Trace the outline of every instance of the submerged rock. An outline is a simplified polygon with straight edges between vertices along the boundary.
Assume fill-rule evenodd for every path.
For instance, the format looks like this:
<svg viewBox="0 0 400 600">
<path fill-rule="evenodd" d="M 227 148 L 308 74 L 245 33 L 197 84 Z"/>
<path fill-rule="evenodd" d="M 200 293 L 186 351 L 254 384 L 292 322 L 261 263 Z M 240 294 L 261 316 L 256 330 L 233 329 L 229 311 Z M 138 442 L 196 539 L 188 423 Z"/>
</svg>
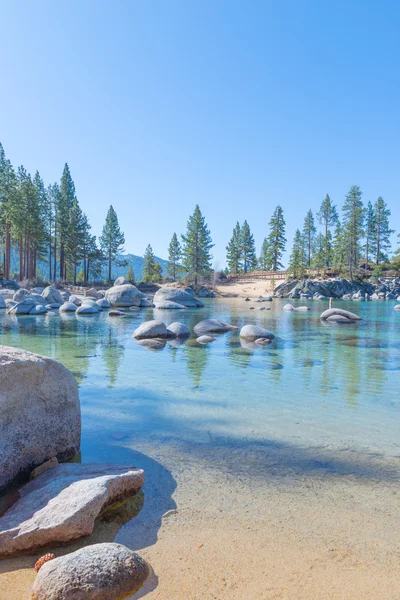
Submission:
<svg viewBox="0 0 400 600">
<path fill-rule="evenodd" d="M 54 360 L 21 350 L 4 346 L 0 346 L 0 450 L 0 487 L 6 484 L 21 472 L 31 469 L 54 456 L 64 460 L 70 459 L 79 451 L 80 441 L 80 406 L 76 381 L 72 374 L 60 363 Z"/>
<path fill-rule="evenodd" d="M 47 562 L 42 566 L 35 580 L 30 598 L 30 600 L 116 600 L 136 590 L 148 577 L 150 569 L 146 562 L 137 554 L 121 544 L 113 543 L 101 543 L 88 546 L 74 552 Z"/>
<path fill-rule="evenodd" d="M 186 309 L 187 307 L 183 305 L 173 301 L 163 301 L 165 302 L 157 303 L 154 308 L 161 309 Z"/>
<path fill-rule="evenodd" d="M 361 317 L 349 311 L 337 308 L 330 308 L 332 309 L 328 309 L 321 314 L 320 317 L 321 320 L 326 320 L 329 318 L 327 317 L 336 316 L 340 316 L 345 317 L 351 320 L 361 320 Z"/>
<path fill-rule="evenodd" d="M 294 310 L 294 306 L 291 304 L 286 304 L 283 306 L 283 310 L 288 311 L 292 311 Z"/>
<path fill-rule="evenodd" d="M 152 350 L 162 350 L 164 349 L 166 345 L 166 341 L 165 339 L 155 338 L 149 338 L 145 339 L 137 339 L 136 342 L 139 345 L 145 348 Z"/>
<path fill-rule="evenodd" d="M 397 305 L 393 308 L 396 310 L 400 310 L 400 305 Z"/>
<path fill-rule="evenodd" d="M 310 308 L 306 306 L 300 306 L 298 307 L 294 307 L 294 311 L 303 312 L 310 311 Z"/>
<path fill-rule="evenodd" d="M 149 308 L 154 307 L 154 306 L 153 302 L 148 299 L 149 298 L 142 297 L 140 304 L 140 307 L 143 308 Z"/>
<path fill-rule="evenodd" d="M 98 465 L 88 464 L 64 463 L 53 468 L 30 482 L 20 489 L 20 498 L 0 519 L 0 557 L 10 556 L 25 552 L 31 552 L 49 544 L 58 544 L 71 541 L 90 534 L 93 529 L 96 517 L 110 504 L 136 494 L 141 488 L 144 482 L 144 474 L 142 470 L 131 467 L 102 464 Z"/>
<path fill-rule="evenodd" d="M 237 329 L 237 327 L 231 325 L 219 320 L 215 319 L 205 319 L 196 324 L 193 331 L 197 334 L 220 333 L 224 333 L 233 330 Z"/>
<path fill-rule="evenodd" d="M 328 317 L 327 317 L 326 321 L 331 323 L 344 324 L 354 324 L 355 320 L 350 319 L 344 316 L 338 315 L 332 315 Z"/>
<path fill-rule="evenodd" d="M 177 288 L 163 287 L 158 290 L 155 295 L 153 301 L 157 309 L 158 308 L 165 308 L 165 302 L 171 302 L 176 303 L 187 308 L 194 307 L 204 307 L 203 303 L 191 294 Z M 168 308 L 174 308 L 172 305 Z"/>
<path fill-rule="evenodd" d="M 261 338 L 266 338 L 270 340 L 274 339 L 274 335 L 264 328 L 253 324 L 250 324 L 243 326 L 240 332 L 240 337 L 250 341 L 255 341 Z"/>
<path fill-rule="evenodd" d="M 143 323 L 135 330 L 132 336 L 137 339 L 160 338 L 167 338 L 167 330 L 166 326 L 164 322 L 159 320 L 151 320 Z"/>
</svg>

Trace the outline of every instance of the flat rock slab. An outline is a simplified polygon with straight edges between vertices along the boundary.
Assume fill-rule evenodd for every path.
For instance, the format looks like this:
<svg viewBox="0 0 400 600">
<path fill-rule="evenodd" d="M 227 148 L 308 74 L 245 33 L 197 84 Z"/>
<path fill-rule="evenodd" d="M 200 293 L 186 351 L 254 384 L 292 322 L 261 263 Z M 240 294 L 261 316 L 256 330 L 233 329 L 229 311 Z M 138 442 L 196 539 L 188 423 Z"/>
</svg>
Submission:
<svg viewBox="0 0 400 600">
<path fill-rule="evenodd" d="M 0 557 L 32 552 L 46 545 L 68 542 L 90 534 L 93 529 L 96 517 L 109 505 L 135 494 L 140 490 L 144 482 L 144 474 L 142 470 L 131 467 L 102 464 L 78 464 L 72 463 L 59 465 L 30 482 L 20 490 L 20 498 L 0 519 Z"/>
<path fill-rule="evenodd" d="M 34 583 L 30 598 L 30 600 L 116 600 L 136 590 L 148 577 L 150 570 L 147 564 L 140 556 L 121 544 L 111 543 L 102 543 L 88 546 L 65 556 L 51 560 L 42 566 Z"/>
</svg>

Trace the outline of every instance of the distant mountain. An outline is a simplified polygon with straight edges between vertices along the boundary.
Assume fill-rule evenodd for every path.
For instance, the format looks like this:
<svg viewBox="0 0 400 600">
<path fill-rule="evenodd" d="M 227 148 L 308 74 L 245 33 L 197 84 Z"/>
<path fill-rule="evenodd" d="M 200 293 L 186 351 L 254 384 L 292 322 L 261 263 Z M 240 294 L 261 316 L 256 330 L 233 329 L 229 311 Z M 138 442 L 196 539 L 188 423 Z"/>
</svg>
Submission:
<svg viewBox="0 0 400 600">
<path fill-rule="evenodd" d="M 123 267 L 119 267 L 113 266 L 113 278 L 117 278 L 119 276 L 126 276 L 127 271 L 130 264 L 134 272 L 136 282 L 142 279 L 144 260 L 143 256 L 139 256 L 131 254 L 120 255 L 119 259 L 127 261 L 127 266 Z M 163 273 L 165 277 L 167 268 L 168 261 L 155 256 L 156 261 L 160 263 Z M 103 267 L 102 276 L 103 278 L 107 278 L 108 274 L 107 266 Z"/>
<path fill-rule="evenodd" d="M 131 254 L 120 255 L 119 259 L 127 261 L 127 266 L 121 267 L 113 266 L 112 273 L 114 279 L 120 276 L 126 276 L 129 265 L 131 265 L 135 276 L 135 281 L 140 281 L 142 277 L 144 261 L 144 257 Z M 19 260 L 17 252 L 13 251 L 11 255 L 11 269 L 12 273 L 19 273 Z M 37 267 L 41 277 L 46 280 L 48 277 L 48 263 L 39 260 Z M 157 257 L 155 257 L 162 267 L 163 275 L 165 277 L 168 261 Z M 108 268 L 105 264 L 102 271 L 102 278 L 107 280 L 108 274 Z M 77 270 L 79 271 L 79 266 Z"/>
</svg>

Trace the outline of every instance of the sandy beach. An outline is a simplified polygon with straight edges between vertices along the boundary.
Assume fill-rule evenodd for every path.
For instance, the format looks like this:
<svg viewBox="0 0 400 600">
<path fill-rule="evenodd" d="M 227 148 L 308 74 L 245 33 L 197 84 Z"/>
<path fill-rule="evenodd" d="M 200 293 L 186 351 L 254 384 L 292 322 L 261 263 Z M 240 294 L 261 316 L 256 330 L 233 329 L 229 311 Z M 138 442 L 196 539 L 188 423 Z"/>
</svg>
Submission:
<svg viewBox="0 0 400 600">
<path fill-rule="evenodd" d="M 225 449 L 209 445 L 187 457 L 176 447 L 167 447 L 152 459 L 175 466 L 171 474 L 177 485 L 171 500 L 174 508 L 158 519 L 159 503 L 168 502 L 168 482 L 161 479 L 153 497 L 147 498 L 143 512 L 116 532 L 117 525 L 99 523 L 95 532 L 85 543 L 113 539 L 133 547 L 153 566 L 154 574 L 131 600 L 147 597 L 151 600 L 240 600 L 244 598 L 256 600 L 396 600 L 400 598 L 398 571 L 400 528 L 398 521 L 398 460 L 319 448 L 285 453 L 271 449 L 266 452 L 251 447 L 226 455 Z M 0 562 L 0 600 L 26 600 L 36 572 L 25 567 L 34 563 L 35 557 L 24 557 Z M 58 555 L 81 545 L 80 543 L 66 549 L 53 549 Z M 254 476 L 254 468 L 259 464 L 259 477 Z M 253 475 L 249 477 L 247 467 L 251 463 Z"/>
</svg>

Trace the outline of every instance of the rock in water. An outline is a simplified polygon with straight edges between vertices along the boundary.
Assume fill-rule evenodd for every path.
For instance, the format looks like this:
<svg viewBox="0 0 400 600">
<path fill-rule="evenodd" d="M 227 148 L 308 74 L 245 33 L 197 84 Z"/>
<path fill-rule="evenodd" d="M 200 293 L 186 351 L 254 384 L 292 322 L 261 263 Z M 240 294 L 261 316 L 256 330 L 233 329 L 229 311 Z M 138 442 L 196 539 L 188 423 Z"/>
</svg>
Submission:
<svg viewBox="0 0 400 600">
<path fill-rule="evenodd" d="M 0 298 L 0 309 L 4 309 L 6 308 L 6 304 L 4 299 L 1 295 Z"/>
<path fill-rule="evenodd" d="M 238 328 L 216 319 L 206 319 L 201 321 L 195 325 L 194 330 L 195 334 L 223 333 L 236 329 Z"/>
<path fill-rule="evenodd" d="M 216 338 L 212 336 L 208 335 L 202 335 L 196 339 L 197 342 L 203 345 L 205 345 L 214 341 L 216 341 Z"/>
<path fill-rule="evenodd" d="M 80 315 L 98 315 L 100 310 L 98 306 L 95 307 L 85 303 L 84 302 L 81 306 L 76 309 L 75 314 Z"/>
<path fill-rule="evenodd" d="M 326 320 L 329 318 L 327 317 L 336 316 L 341 316 L 347 318 L 351 320 L 361 320 L 361 318 L 357 315 L 349 311 L 337 308 L 330 308 L 332 309 L 328 309 L 321 314 L 320 317 L 321 320 Z"/>
<path fill-rule="evenodd" d="M 115 285 L 105 292 L 105 297 L 111 305 L 113 307 L 121 307 L 140 306 L 142 298 L 142 296 L 138 289 L 134 285 L 128 284 L 121 285 Z"/>
<path fill-rule="evenodd" d="M 140 346 L 149 350 L 162 350 L 164 349 L 166 345 L 166 341 L 165 339 L 149 338 L 147 339 L 142 339 L 136 340 L 136 343 Z"/>
<path fill-rule="evenodd" d="M 101 543 L 88 546 L 59 558 L 54 559 L 43 564 L 34 583 L 30 598 L 30 600 L 117 600 L 136 590 L 148 577 L 150 569 L 146 562 L 137 554 L 121 544 L 113 543 Z"/>
<path fill-rule="evenodd" d="M 135 330 L 132 336 L 133 337 L 140 340 L 142 339 L 157 338 L 167 338 L 167 330 L 166 326 L 162 321 L 158 320 L 151 320 L 143 323 Z"/>
<path fill-rule="evenodd" d="M 0 488 L 21 472 L 33 468 L 54 456 L 62 460 L 70 459 L 79 451 L 81 423 L 78 390 L 75 378 L 64 366 L 57 361 L 15 348 L 0 345 Z"/>
<path fill-rule="evenodd" d="M 64 463 L 53 468 L 27 484 L 20 491 L 20 498 L 0 519 L 0 557 L 15 555 L 21 553 L 34 551 L 49 544 L 57 544 L 71 541 L 90 534 L 93 530 L 95 519 L 103 509 L 115 502 L 136 494 L 141 488 L 144 482 L 144 474 L 142 470 L 131 467 L 102 464 L 98 465 L 88 464 Z"/>
<path fill-rule="evenodd" d="M 261 327 L 256 325 L 249 324 L 242 327 L 240 333 L 240 337 L 251 341 L 255 341 L 261 338 L 265 338 L 270 340 L 274 339 L 275 336 L 267 330 Z"/>
<path fill-rule="evenodd" d="M 343 316 L 339 315 L 330 315 L 326 320 L 327 322 L 341 324 L 353 324 L 356 322 L 355 321 Z"/>
<path fill-rule="evenodd" d="M 283 310 L 288 311 L 292 311 L 294 310 L 294 306 L 291 304 L 285 304 L 283 308 Z"/>
<path fill-rule="evenodd" d="M 187 308 L 194 307 L 204 307 L 203 303 L 192 295 L 193 294 L 188 293 L 183 290 L 176 288 L 163 287 L 158 290 L 154 296 L 153 301 L 157 309 L 158 308 L 163 308 L 166 302 L 172 302 L 178 304 Z M 173 306 L 168 307 L 173 309 Z"/>
<path fill-rule="evenodd" d="M 400 310 L 400 305 L 397 305 L 393 308 L 396 310 Z"/>
<path fill-rule="evenodd" d="M 310 308 L 306 306 L 300 306 L 298 307 L 294 307 L 294 311 L 303 312 L 310 311 Z"/>
<path fill-rule="evenodd" d="M 74 312 L 76 311 L 78 307 L 77 306 L 74 302 L 66 302 L 59 308 L 60 312 Z"/>
<path fill-rule="evenodd" d="M 171 323 L 167 328 L 167 331 L 168 337 L 179 338 L 185 338 L 190 336 L 190 332 L 188 328 L 183 323 L 177 322 L 173 322 L 175 323 Z"/>
<path fill-rule="evenodd" d="M 58 304 L 62 305 L 64 302 L 64 300 L 61 294 L 56 288 L 52 286 L 49 286 L 44 289 L 42 295 L 46 300 L 48 304 Z"/>
</svg>

